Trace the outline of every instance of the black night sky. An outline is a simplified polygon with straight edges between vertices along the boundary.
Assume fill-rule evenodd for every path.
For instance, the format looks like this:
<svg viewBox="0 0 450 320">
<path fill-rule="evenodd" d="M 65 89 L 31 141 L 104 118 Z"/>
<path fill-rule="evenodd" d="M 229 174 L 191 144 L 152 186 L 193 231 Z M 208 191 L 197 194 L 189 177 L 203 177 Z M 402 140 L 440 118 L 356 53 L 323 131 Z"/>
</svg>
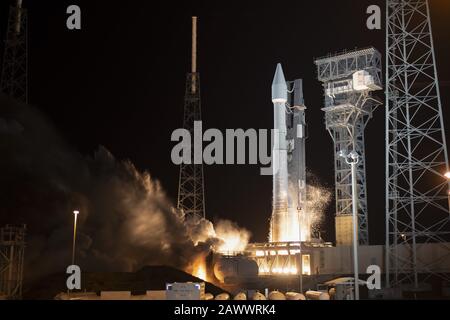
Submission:
<svg viewBox="0 0 450 320">
<path fill-rule="evenodd" d="M 332 141 L 325 129 L 321 108 L 323 104 L 322 86 L 315 78 L 314 58 L 347 49 L 375 46 L 384 56 L 384 30 L 371 31 L 366 28 L 366 8 L 372 4 L 380 4 L 384 13 L 384 0 L 250 1 L 159 1 L 51 0 L 25 1 L 29 14 L 29 100 L 51 120 L 67 142 L 83 154 L 92 154 L 101 144 L 119 159 L 129 159 L 141 170 L 147 170 L 158 179 L 175 204 L 179 169 L 171 163 L 170 154 L 173 144 L 170 140 L 172 130 L 181 127 L 186 72 L 190 69 L 190 16 L 199 15 L 199 70 L 201 75 L 202 106 L 204 127 L 224 130 L 228 128 L 272 128 L 271 84 L 276 64 L 281 61 L 288 79 L 303 78 L 309 130 L 307 146 L 307 166 L 326 187 L 333 189 L 333 160 Z M 271 211 L 272 178 L 259 176 L 259 166 L 211 166 L 205 168 L 206 200 L 206 215 L 214 221 L 223 218 L 233 220 L 253 233 L 252 241 L 265 241 L 269 226 L 268 221 Z M 384 109 L 380 107 L 369 124 L 366 135 L 367 174 L 370 230 L 372 243 L 381 244 L 384 238 Z M 449 36 L 450 0 L 430 0 L 439 75 L 442 82 L 442 99 L 446 124 L 450 127 L 449 116 L 450 47 Z M 69 31 L 66 27 L 66 7 L 76 3 L 82 8 L 82 31 Z M 328 209 L 323 237 L 334 242 L 334 201 Z M 4 40 L 8 11 L 8 0 L 0 3 L 0 37 Z"/>
</svg>

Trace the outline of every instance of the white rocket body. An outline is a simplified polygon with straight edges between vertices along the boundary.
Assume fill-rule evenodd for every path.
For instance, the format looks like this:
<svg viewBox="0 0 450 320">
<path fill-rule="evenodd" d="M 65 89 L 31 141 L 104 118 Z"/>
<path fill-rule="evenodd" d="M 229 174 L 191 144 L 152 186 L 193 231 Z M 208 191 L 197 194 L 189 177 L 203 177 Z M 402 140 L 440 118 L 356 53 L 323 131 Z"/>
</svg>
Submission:
<svg viewBox="0 0 450 320">
<path fill-rule="evenodd" d="M 286 137 L 287 133 L 286 118 L 286 104 L 288 97 L 287 86 L 281 65 L 278 63 L 274 79 L 272 85 L 272 100 L 274 107 L 274 143 L 272 155 L 273 159 L 273 208 L 271 224 L 271 242 L 279 242 L 283 241 L 282 235 L 287 231 L 285 222 L 287 219 L 289 202 L 288 197 L 289 190 L 288 185 L 288 174 L 287 159 L 288 147 Z"/>
<path fill-rule="evenodd" d="M 310 237 L 310 223 L 306 209 L 306 181 L 305 148 L 306 133 L 305 112 L 302 87 L 302 80 L 297 80 L 288 84 L 285 79 L 281 65 L 278 63 L 272 86 L 272 101 L 274 105 L 274 146 L 272 151 L 273 159 L 273 197 L 270 242 L 286 242 L 307 241 Z M 290 108 L 286 107 L 289 100 Z"/>
</svg>

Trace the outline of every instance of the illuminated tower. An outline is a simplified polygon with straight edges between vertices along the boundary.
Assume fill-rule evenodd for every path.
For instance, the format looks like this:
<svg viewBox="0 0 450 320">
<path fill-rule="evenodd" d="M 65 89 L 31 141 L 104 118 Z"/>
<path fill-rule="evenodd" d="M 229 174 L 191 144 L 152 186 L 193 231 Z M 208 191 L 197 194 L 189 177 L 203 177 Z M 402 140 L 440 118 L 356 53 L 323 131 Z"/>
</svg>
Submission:
<svg viewBox="0 0 450 320">
<path fill-rule="evenodd" d="M 388 286 L 413 285 L 415 289 L 432 274 L 438 274 L 445 279 L 450 280 L 448 275 L 439 274 L 441 260 L 450 252 L 449 240 L 450 232 L 449 199 L 449 181 L 444 174 L 449 171 L 447 150 L 431 24 L 428 0 L 387 0 L 386 12 L 386 154 L 386 281 Z M 441 254 L 432 254 L 428 247 L 431 243 L 440 248 Z M 417 258 L 425 256 L 433 258 L 427 261 Z"/>
<path fill-rule="evenodd" d="M 352 187 L 351 166 L 338 154 L 342 151 L 347 152 L 355 151 L 361 156 L 357 166 L 358 220 L 359 233 L 358 240 L 361 245 L 368 245 L 369 241 L 366 178 L 364 132 L 366 125 L 371 118 L 374 110 L 381 103 L 372 97 L 371 93 L 382 89 L 381 76 L 381 54 L 374 48 L 361 49 L 323 58 L 315 61 L 318 72 L 318 78 L 323 84 L 325 95 L 325 107 L 321 110 L 325 111 L 325 123 L 334 143 L 336 218 L 336 245 L 351 245 L 353 241 L 352 231 L 353 227 L 352 208 Z"/>
<path fill-rule="evenodd" d="M 21 102 L 28 103 L 27 80 L 27 11 L 22 8 L 22 0 L 17 0 L 16 6 L 11 6 L 10 9 L 6 39 L 3 60 L 2 72 L 0 82 L 0 91 L 5 94 Z"/>
<path fill-rule="evenodd" d="M 178 198 L 178 203 L 177 207 L 182 211 L 186 218 L 201 219 L 205 217 L 204 181 L 203 172 L 203 165 L 194 163 L 193 159 L 191 159 L 192 164 L 181 164 L 180 168 Z M 187 74 L 184 110 L 183 128 L 189 131 L 191 135 L 191 154 L 194 150 L 194 122 L 202 120 L 201 113 L 200 82 L 199 74 L 197 71 L 197 17 L 192 17 L 192 67 L 191 72 Z"/>
</svg>

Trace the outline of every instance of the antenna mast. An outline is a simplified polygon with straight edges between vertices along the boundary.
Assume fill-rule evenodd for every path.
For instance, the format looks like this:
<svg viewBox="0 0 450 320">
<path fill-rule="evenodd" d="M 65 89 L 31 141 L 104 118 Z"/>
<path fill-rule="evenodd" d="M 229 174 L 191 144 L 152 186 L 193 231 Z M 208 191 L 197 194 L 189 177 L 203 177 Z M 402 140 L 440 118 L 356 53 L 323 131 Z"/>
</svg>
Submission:
<svg viewBox="0 0 450 320">
<path fill-rule="evenodd" d="M 204 180 L 203 175 L 203 164 L 196 164 L 194 160 L 198 158 L 198 154 L 192 156 L 194 152 L 198 152 L 194 148 L 193 138 L 191 141 L 191 164 L 181 164 L 180 168 L 178 198 L 178 209 L 182 211 L 186 220 L 187 218 L 200 219 L 205 218 Z M 183 128 L 189 131 L 192 137 L 194 137 L 194 122 L 202 121 L 201 112 L 200 83 L 199 74 L 197 70 L 197 16 L 192 17 L 192 58 L 191 73 L 187 74 L 184 108 Z"/>
</svg>

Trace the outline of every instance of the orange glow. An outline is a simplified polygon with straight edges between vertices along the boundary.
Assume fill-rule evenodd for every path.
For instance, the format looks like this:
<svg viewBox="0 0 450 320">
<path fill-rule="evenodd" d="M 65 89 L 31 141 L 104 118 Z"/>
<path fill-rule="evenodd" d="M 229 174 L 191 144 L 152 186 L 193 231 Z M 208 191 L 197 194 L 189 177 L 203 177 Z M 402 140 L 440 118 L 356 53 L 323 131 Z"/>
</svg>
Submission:
<svg viewBox="0 0 450 320">
<path fill-rule="evenodd" d="M 310 255 L 302 255 L 302 264 L 303 274 L 306 275 L 311 275 Z"/>
<path fill-rule="evenodd" d="M 207 281 L 206 264 L 203 257 L 198 259 L 197 260 L 193 266 L 193 270 L 192 275 L 196 277 L 205 281 Z"/>
<path fill-rule="evenodd" d="M 234 224 L 228 221 L 223 221 L 216 225 L 216 235 L 222 242 L 217 249 L 218 252 L 225 254 L 229 253 L 230 254 L 236 253 L 244 251 L 248 243 L 250 236 L 249 232 L 240 228 Z"/>
<path fill-rule="evenodd" d="M 271 223 L 271 231 L 269 236 L 270 242 L 294 242 L 299 241 L 306 242 L 312 240 L 311 229 L 313 225 L 318 223 L 322 218 L 325 210 L 331 198 L 331 192 L 325 188 L 319 186 L 307 185 L 306 200 L 303 204 L 303 208 L 299 211 L 295 207 L 286 208 L 286 211 L 279 215 L 273 215 Z M 297 192 L 294 190 L 290 190 L 290 192 Z"/>
</svg>

